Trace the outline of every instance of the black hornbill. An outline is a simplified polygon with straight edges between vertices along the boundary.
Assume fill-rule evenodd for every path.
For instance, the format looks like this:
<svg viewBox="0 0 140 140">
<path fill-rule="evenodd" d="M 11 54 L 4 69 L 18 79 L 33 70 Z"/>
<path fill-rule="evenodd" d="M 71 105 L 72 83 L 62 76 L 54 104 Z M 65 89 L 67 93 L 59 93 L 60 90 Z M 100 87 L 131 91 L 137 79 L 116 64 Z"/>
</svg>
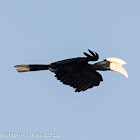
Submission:
<svg viewBox="0 0 140 140">
<path fill-rule="evenodd" d="M 124 75 L 128 78 L 128 75 L 126 71 L 122 66 L 123 65 L 127 63 L 118 58 L 112 57 L 107 58 L 101 62 L 99 62 L 94 64 L 90 64 L 87 62 L 92 61 L 96 61 L 99 59 L 99 55 L 95 52 L 93 52 L 90 50 L 88 50 L 90 54 L 90 55 L 85 52 L 84 51 L 84 55 L 87 57 L 79 57 L 75 58 L 67 59 L 60 61 L 55 62 L 48 65 L 33 64 L 25 65 L 18 65 L 14 66 L 16 67 L 18 72 L 36 71 L 43 70 L 50 70 L 50 71 L 55 73 L 55 77 L 62 82 L 63 82 L 63 84 L 69 85 L 74 88 L 75 88 L 75 92 L 85 91 L 86 90 L 95 86 L 98 86 L 103 79 L 100 73 L 97 72 L 97 70 L 102 71 L 110 70 L 118 72 Z"/>
</svg>

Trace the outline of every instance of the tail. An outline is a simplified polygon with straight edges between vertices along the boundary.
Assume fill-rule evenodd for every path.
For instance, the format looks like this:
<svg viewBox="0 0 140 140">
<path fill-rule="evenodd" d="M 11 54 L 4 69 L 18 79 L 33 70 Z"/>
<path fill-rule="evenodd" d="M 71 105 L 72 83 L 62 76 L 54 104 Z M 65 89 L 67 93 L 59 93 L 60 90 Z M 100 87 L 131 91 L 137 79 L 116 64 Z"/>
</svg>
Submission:
<svg viewBox="0 0 140 140">
<path fill-rule="evenodd" d="M 50 65 L 42 65 L 33 64 L 29 65 L 17 65 L 13 67 L 16 67 L 18 72 L 22 72 L 35 71 L 44 70 L 48 70 L 48 66 Z"/>
</svg>

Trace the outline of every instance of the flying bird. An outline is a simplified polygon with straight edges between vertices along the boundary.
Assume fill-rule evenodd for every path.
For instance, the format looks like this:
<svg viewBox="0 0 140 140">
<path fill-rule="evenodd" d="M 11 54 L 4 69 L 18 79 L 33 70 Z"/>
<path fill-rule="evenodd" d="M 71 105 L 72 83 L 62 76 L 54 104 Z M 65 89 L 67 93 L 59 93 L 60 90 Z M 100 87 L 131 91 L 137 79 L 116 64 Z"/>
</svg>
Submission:
<svg viewBox="0 0 140 140">
<path fill-rule="evenodd" d="M 89 55 L 88 53 L 84 52 L 85 57 L 79 57 L 68 59 L 63 60 L 52 63 L 48 65 L 40 64 L 17 65 L 14 67 L 16 67 L 18 72 L 38 71 L 43 70 L 49 70 L 54 73 L 55 73 L 55 77 L 59 80 L 64 84 L 68 85 L 74 88 L 75 88 L 75 92 L 79 92 L 84 91 L 95 86 L 99 86 L 100 82 L 104 81 L 103 80 L 102 75 L 98 72 L 96 71 L 104 71 L 109 70 L 118 72 L 122 74 L 128 78 L 128 75 L 126 71 L 122 66 L 123 65 L 128 64 L 121 59 L 113 57 L 106 58 L 106 59 L 100 62 L 98 62 L 94 64 L 90 64 L 87 62 L 92 61 L 96 61 L 99 59 L 99 55 L 95 52 L 90 51 L 92 50 L 87 50 L 89 51 Z"/>
</svg>

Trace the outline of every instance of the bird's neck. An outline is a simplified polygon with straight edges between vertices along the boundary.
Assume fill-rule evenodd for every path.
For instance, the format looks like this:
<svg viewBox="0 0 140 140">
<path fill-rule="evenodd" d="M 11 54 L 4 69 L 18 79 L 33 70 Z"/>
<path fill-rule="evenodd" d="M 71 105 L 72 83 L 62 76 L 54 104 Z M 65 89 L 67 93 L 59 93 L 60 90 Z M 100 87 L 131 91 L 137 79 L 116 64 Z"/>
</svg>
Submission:
<svg viewBox="0 0 140 140">
<path fill-rule="evenodd" d="M 100 62 L 93 64 L 93 68 L 96 70 L 102 70 L 100 71 L 110 70 L 109 65 L 111 64 L 107 61 L 103 61 L 101 62 Z"/>
</svg>

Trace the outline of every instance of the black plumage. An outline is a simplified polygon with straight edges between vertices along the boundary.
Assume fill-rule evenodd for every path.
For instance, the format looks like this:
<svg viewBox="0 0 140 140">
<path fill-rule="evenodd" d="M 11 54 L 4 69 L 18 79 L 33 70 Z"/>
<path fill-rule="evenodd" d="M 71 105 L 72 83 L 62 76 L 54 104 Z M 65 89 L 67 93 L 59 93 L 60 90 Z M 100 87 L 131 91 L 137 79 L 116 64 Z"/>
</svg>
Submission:
<svg viewBox="0 0 140 140">
<path fill-rule="evenodd" d="M 40 65 L 34 64 L 30 65 L 16 65 L 18 72 L 36 71 L 43 70 L 49 70 L 54 73 L 55 73 L 55 77 L 63 83 L 63 84 L 68 85 L 74 88 L 75 88 L 75 92 L 85 91 L 86 90 L 95 86 L 98 86 L 103 79 L 101 75 L 96 71 L 99 70 L 103 71 L 110 70 L 118 72 L 119 72 L 128 77 L 126 70 L 121 66 L 127 63 L 118 58 L 107 58 L 104 60 L 100 62 L 94 64 L 90 64 L 87 62 L 92 61 L 96 61 L 99 59 L 99 55 L 95 52 L 90 51 L 92 50 L 87 50 L 89 51 L 89 54 L 85 52 L 84 53 L 85 57 L 81 57 L 73 58 L 55 62 L 48 65 Z"/>
<path fill-rule="evenodd" d="M 100 81 L 103 81 L 102 77 L 93 67 L 93 65 L 87 63 L 90 61 L 97 61 L 99 57 L 97 53 L 95 52 L 94 54 L 93 52 L 89 50 L 89 52 L 92 54 L 90 55 L 84 52 L 84 55 L 85 53 L 86 57 L 80 57 L 69 59 L 64 60 L 53 63 L 49 66 L 53 71 L 54 69 L 55 77 L 59 80 L 64 84 L 69 85 L 74 88 L 76 88 L 76 92 L 84 91 L 95 86 L 98 86 L 100 83 Z"/>
</svg>

